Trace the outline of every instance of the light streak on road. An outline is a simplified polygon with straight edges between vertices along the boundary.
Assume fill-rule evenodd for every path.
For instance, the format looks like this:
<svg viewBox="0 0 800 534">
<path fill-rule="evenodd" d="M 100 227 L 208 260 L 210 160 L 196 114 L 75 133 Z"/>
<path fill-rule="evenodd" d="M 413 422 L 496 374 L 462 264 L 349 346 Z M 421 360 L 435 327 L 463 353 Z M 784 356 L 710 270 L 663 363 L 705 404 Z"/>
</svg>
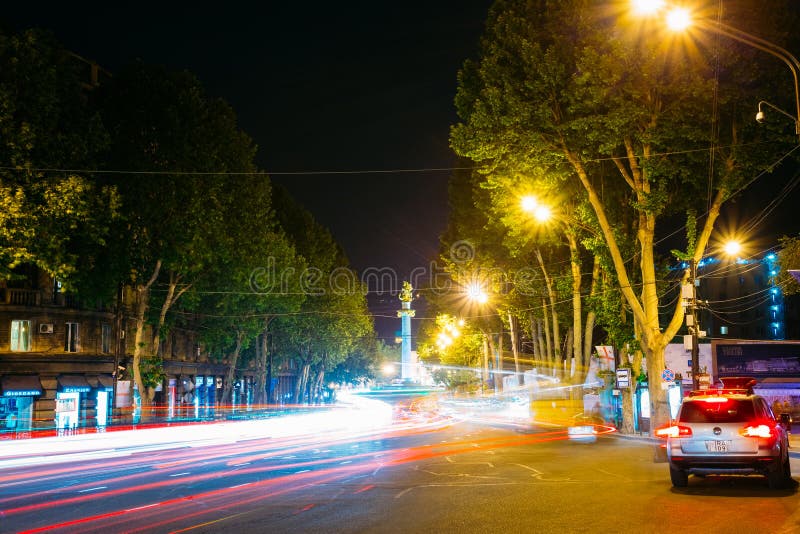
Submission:
<svg viewBox="0 0 800 534">
<path fill-rule="evenodd" d="M 310 413 L 260 421 L 226 422 L 198 427 L 141 430 L 84 436 L 57 438 L 67 442 L 66 454 L 56 454 L 62 443 L 51 438 L 32 440 L 23 449 L 0 448 L 0 520 L 37 521 L 29 532 L 69 530 L 131 532 L 182 527 L 189 523 L 212 524 L 233 508 L 245 514 L 248 507 L 262 506 L 269 497 L 298 491 L 318 485 L 362 477 L 383 469 L 433 458 L 567 439 L 567 429 L 484 438 L 473 437 L 408 447 L 406 438 L 423 436 L 454 424 L 454 420 L 414 404 L 396 414 L 383 402 L 360 398 L 352 400 L 351 409 L 321 414 Z M 81 517 L 81 507 L 105 503 L 106 511 Z M 63 517 L 60 522 L 42 526 L 40 517 Z M 368 491 L 375 486 L 361 483 L 355 493 Z M 85 473 L 87 460 L 100 460 Z M 117 502 L 128 506 L 109 510 Z"/>
</svg>

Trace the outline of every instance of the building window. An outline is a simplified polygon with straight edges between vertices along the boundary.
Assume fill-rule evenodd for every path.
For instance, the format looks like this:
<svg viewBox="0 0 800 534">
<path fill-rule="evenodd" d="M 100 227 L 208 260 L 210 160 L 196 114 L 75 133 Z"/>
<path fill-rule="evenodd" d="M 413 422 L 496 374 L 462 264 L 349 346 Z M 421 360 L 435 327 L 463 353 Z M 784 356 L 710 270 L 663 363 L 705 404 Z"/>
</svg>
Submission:
<svg viewBox="0 0 800 534">
<path fill-rule="evenodd" d="M 727 335 L 728 333 L 728 326 L 721 326 L 720 329 L 720 335 Z"/>
<path fill-rule="evenodd" d="M 78 352 L 79 348 L 79 323 L 66 323 L 65 352 Z"/>
<path fill-rule="evenodd" d="M 31 322 L 28 320 L 11 320 L 11 335 L 10 350 L 24 352 L 31 350 Z"/>
<path fill-rule="evenodd" d="M 104 353 L 111 353 L 111 335 L 112 331 L 111 329 L 111 325 L 106 323 L 101 323 L 101 351 Z"/>
</svg>

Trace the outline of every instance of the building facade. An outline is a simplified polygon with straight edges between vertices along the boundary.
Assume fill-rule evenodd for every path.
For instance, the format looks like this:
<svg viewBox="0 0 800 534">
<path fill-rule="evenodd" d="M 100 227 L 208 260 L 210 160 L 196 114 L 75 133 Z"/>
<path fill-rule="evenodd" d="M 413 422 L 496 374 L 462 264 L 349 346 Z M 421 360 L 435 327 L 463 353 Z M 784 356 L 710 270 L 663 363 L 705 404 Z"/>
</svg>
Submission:
<svg viewBox="0 0 800 534">
<path fill-rule="evenodd" d="M 89 307 L 61 289 L 59 283 L 34 268 L 26 268 L 16 280 L 0 280 L 0 438 L 28 437 L 33 433 L 70 433 L 87 429 L 102 430 L 108 425 L 136 423 L 140 415 L 133 411 L 138 393 L 132 383 L 133 330 L 128 311 L 133 309 L 132 292 L 125 293 L 118 311 L 115 304 Z M 230 398 L 222 399 L 229 363 L 224 357 L 213 357 L 198 343 L 196 333 L 187 329 L 175 328 L 170 331 L 160 348 L 165 378 L 156 388 L 150 415 L 165 421 L 214 418 L 226 415 L 223 411 L 250 410 L 254 408 L 257 369 L 252 365 L 235 369 Z M 295 380 L 293 369 L 275 368 L 271 388 L 274 401 L 285 401 Z"/>
</svg>

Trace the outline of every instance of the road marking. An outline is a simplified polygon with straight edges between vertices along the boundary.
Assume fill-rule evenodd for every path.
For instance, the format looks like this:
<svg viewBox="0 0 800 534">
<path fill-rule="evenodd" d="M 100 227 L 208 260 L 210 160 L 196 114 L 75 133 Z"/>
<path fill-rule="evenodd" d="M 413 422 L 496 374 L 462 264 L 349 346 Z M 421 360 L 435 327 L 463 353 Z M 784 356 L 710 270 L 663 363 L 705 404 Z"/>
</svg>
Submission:
<svg viewBox="0 0 800 534">
<path fill-rule="evenodd" d="M 306 473 L 304 472 L 309 472 L 312 470 L 308 469 L 303 469 L 305 470 L 300 470 L 295 472 L 295 474 Z"/>
<path fill-rule="evenodd" d="M 230 486 L 229 489 L 233 489 L 250 485 L 253 483 L 244 483 L 238 485 Z"/>
<path fill-rule="evenodd" d="M 514 464 L 523 468 L 531 471 L 535 474 L 531 475 L 538 480 L 545 482 L 572 482 L 570 478 L 550 479 L 542 478 L 544 473 L 534 468 L 521 464 Z"/>
<path fill-rule="evenodd" d="M 233 464 L 234 467 L 236 467 L 248 465 L 250 465 L 250 462 L 243 462 L 245 463 Z"/>
<path fill-rule="evenodd" d="M 146 505 L 124 510 L 127 512 L 131 512 L 146 509 L 153 507 L 159 506 L 160 503 L 154 503 L 152 504 Z"/>
<path fill-rule="evenodd" d="M 191 473 L 189 472 L 181 472 L 183 473 L 179 473 L 168 475 L 171 477 L 177 477 L 181 476 L 188 475 Z"/>
<path fill-rule="evenodd" d="M 99 487 L 90 488 L 86 489 L 77 491 L 80 493 L 83 493 L 100 490 L 105 489 L 107 489 L 107 486 L 101 486 Z"/>
<path fill-rule="evenodd" d="M 340 466 L 341 465 L 352 463 L 352 461 L 350 460 L 346 461 L 344 461 L 340 462 Z"/>
</svg>

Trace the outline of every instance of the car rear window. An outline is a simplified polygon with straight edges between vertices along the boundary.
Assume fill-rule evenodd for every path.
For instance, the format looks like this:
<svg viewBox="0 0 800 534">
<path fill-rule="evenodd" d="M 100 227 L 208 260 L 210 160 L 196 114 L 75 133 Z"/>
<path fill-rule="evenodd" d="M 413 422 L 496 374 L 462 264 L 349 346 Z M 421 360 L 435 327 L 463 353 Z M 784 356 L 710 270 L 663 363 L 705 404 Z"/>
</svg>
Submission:
<svg viewBox="0 0 800 534">
<path fill-rule="evenodd" d="M 750 420 L 754 418 L 754 408 L 753 404 L 750 400 L 738 399 L 726 399 L 723 401 L 718 401 L 710 402 L 701 400 L 685 401 L 682 405 L 678 420 L 683 422 L 692 423 L 715 423 L 738 422 Z"/>
</svg>

